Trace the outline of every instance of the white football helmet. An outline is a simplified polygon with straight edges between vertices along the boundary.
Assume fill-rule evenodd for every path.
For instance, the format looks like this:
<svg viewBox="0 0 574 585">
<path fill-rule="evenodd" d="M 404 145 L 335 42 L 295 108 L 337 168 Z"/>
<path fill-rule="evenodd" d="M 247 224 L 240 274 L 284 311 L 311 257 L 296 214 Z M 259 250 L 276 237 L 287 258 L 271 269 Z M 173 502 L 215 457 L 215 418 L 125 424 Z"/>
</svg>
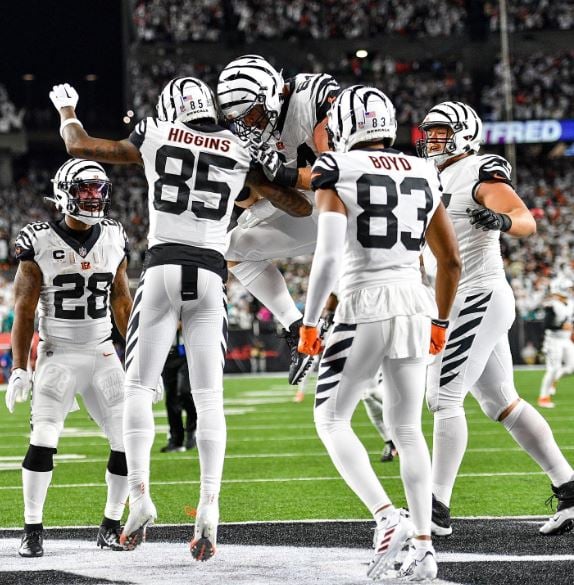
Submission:
<svg viewBox="0 0 574 585">
<path fill-rule="evenodd" d="M 58 170 L 52 180 L 54 196 L 44 198 L 54 203 L 58 210 L 88 225 L 95 225 L 107 216 L 110 208 L 112 185 L 103 168 L 99 163 L 82 159 L 72 158 L 65 162 Z"/>
<path fill-rule="evenodd" d="M 234 123 L 235 127 L 235 133 L 242 138 L 246 139 L 257 135 L 257 140 L 266 143 L 274 133 L 279 119 L 284 98 L 283 93 L 284 82 L 281 72 L 277 72 L 269 62 L 259 55 L 246 55 L 232 61 L 220 73 L 217 89 L 217 98 L 221 109 L 226 119 Z M 262 118 L 249 125 L 245 123 L 245 118 L 256 105 L 262 105 Z"/>
<path fill-rule="evenodd" d="M 201 119 L 207 119 L 217 122 L 218 116 L 215 100 L 212 90 L 204 82 L 192 77 L 173 78 L 164 88 L 159 97 L 157 105 L 157 118 L 162 121 L 174 122 L 178 120 L 184 122 L 188 122 Z"/>
<path fill-rule="evenodd" d="M 327 130 L 334 149 L 339 152 L 348 152 L 356 143 L 365 142 L 382 141 L 386 139 L 388 147 L 392 145 L 396 137 L 397 127 L 395 108 L 389 98 L 381 91 L 375 88 L 361 85 L 356 85 L 343 90 L 334 101 L 328 113 L 328 121 Z"/>
<path fill-rule="evenodd" d="M 482 138 L 482 122 L 473 108 L 461 102 L 446 101 L 434 106 L 427 114 L 419 127 L 423 133 L 423 139 L 417 141 L 416 145 L 419 156 L 426 158 L 433 158 L 436 164 L 442 164 L 451 157 L 470 152 L 478 152 Z M 428 129 L 435 126 L 445 126 L 451 129 L 451 135 L 443 139 L 431 139 L 432 144 L 440 143 L 444 144 L 442 151 L 436 154 L 430 154 L 428 148 L 429 141 L 427 133 Z"/>
</svg>

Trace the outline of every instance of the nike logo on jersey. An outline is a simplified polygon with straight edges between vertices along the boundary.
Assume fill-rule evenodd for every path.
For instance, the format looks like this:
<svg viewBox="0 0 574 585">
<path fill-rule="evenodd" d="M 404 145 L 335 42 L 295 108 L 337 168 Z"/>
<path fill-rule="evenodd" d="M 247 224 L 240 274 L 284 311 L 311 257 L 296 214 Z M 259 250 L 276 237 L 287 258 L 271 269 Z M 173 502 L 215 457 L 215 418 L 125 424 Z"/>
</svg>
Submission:
<svg viewBox="0 0 574 585">
<path fill-rule="evenodd" d="M 112 355 L 113 355 L 113 351 L 112 353 L 103 353 L 104 358 L 105 357 L 108 357 Z"/>
</svg>

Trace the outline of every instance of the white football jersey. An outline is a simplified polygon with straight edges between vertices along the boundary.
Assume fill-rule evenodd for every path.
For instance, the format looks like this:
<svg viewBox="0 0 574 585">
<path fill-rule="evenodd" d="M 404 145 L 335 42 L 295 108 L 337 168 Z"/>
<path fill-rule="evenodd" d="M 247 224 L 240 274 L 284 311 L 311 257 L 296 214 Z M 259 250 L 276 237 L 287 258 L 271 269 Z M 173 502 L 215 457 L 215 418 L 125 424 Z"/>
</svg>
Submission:
<svg viewBox="0 0 574 585">
<path fill-rule="evenodd" d="M 42 284 L 38 307 L 40 340 L 57 344 L 85 344 L 96 345 L 110 339 L 112 328 L 109 303 L 111 286 L 118 268 L 128 252 L 127 236 L 121 224 L 112 219 L 105 219 L 93 226 L 90 236 L 83 244 L 79 242 L 58 222 L 36 222 L 26 225 L 20 232 L 15 243 L 17 260 L 33 260 L 39 267 L 42 273 Z"/>
<path fill-rule="evenodd" d="M 319 153 L 315 147 L 313 139 L 313 134 L 316 124 L 326 117 L 332 102 L 340 91 L 340 85 L 328 74 L 299 74 L 286 82 L 290 90 L 287 100 L 287 109 L 283 108 L 284 117 L 280 118 L 278 126 L 280 137 L 274 145 L 277 150 L 284 157 L 286 166 L 291 168 L 304 167 L 314 162 Z"/>
<path fill-rule="evenodd" d="M 421 278 L 419 257 L 423 246 L 426 229 L 440 201 L 441 195 L 440 183 L 436 169 L 431 162 L 405 154 L 393 149 L 388 148 L 379 150 L 358 149 L 343 153 L 323 153 L 312 168 L 312 189 L 325 188 L 335 189 L 346 207 L 348 217 L 344 259 L 339 284 L 339 291 L 342 296 L 356 290 L 390 284 L 410 284 L 421 285 Z"/>
<path fill-rule="evenodd" d="M 216 125 L 196 125 L 178 121 L 171 123 L 149 117 L 139 122 L 129 139 L 141 152 L 147 181 L 149 186 L 148 201 L 150 223 L 148 242 L 149 248 L 161 244 L 180 244 L 215 250 L 221 254 L 225 251 L 227 230 L 235 200 L 244 185 L 251 161 L 250 154 L 241 141 L 228 130 Z"/>
<path fill-rule="evenodd" d="M 572 300 L 568 298 L 565 303 L 556 298 L 551 298 L 544 303 L 545 312 L 546 312 L 545 324 L 547 328 L 545 332 L 547 336 L 558 338 L 569 338 L 572 332 L 571 330 L 561 328 L 567 323 L 572 322 L 574 315 L 574 304 Z"/>
<path fill-rule="evenodd" d="M 466 209 L 480 209 L 484 208 L 473 198 L 477 188 L 482 181 L 498 181 L 511 184 L 511 166 L 505 159 L 497 155 L 471 155 L 457 161 L 440 171 L 440 178 L 443 188 L 443 200 L 456 231 L 462 263 L 462 272 L 458 287 L 458 292 L 471 288 L 491 287 L 506 281 L 500 247 L 500 231 L 476 229 L 470 222 Z"/>
</svg>

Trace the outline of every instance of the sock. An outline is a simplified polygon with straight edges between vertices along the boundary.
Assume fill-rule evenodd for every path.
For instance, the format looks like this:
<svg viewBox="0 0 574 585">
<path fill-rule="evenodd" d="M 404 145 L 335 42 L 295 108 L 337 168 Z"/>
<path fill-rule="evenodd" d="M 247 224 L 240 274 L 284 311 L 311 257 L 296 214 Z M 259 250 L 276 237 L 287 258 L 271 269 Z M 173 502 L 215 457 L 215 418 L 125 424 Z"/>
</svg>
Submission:
<svg viewBox="0 0 574 585">
<path fill-rule="evenodd" d="M 106 527 L 107 528 L 118 528 L 120 525 L 120 520 L 111 519 L 104 515 L 104 517 L 101 523 L 101 525 Z"/>
<path fill-rule="evenodd" d="M 197 420 L 196 441 L 200 464 L 200 498 L 199 505 L 217 504 L 221 485 L 226 443 L 226 425 L 223 404 L 223 390 L 207 389 L 194 389 L 192 393 L 197 413 Z"/>
<path fill-rule="evenodd" d="M 373 516 L 377 524 L 379 524 L 383 522 L 387 517 L 389 515 L 394 511 L 396 510 L 395 506 L 391 504 L 386 507 L 382 510 L 374 511 Z"/>
<path fill-rule="evenodd" d="M 468 432 L 465 414 L 461 407 L 457 415 L 447 418 L 439 418 L 440 410 L 434 415 L 434 423 L 432 469 L 432 492 L 439 501 L 449 507 L 453 488 L 466 448 L 468 439 Z"/>
<path fill-rule="evenodd" d="M 107 499 L 104 512 L 105 517 L 110 519 L 119 521 L 122 517 L 129 490 L 128 485 L 128 480 L 127 476 L 119 475 L 111 473 L 108 469 L 106 472 L 105 477 L 108 489 L 107 490 Z"/>
<path fill-rule="evenodd" d="M 415 549 L 422 550 L 433 550 L 432 540 L 424 539 L 413 538 L 411 542 L 414 545 Z"/>
<path fill-rule="evenodd" d="M 43 509 L 52 476 L 52 471 L 42 472 L 32 471 L 22 467 L 23 497 L 24 495 L 24 518 L 26 524 L 41 524 L 43 517 Z"/>
<path fill-rule="evenodd" d="M 292 323 L 302 318 L 302 314 L 297 308 L 290 294 L 285 281 L 277 267 L 266 261 L 244 261 L 229 269 L 247 290 L 267 308 L 282 325 L 287 330 Z"/>
<path fill-rule="evenodd" d="M 155 433 L 152 405 L 153 397 L 153 392 L 138 386 L 132 385 L 126 387 L 125 395 L 123 428 L 124 442 L 128 472 L 128 481 L 130 497 L 136 500 L 144 493 L 149 494 L 150 455 Z"/>
<path fill-rule="evenodd" d="M 541 398 L 548 398 L 551 394 L 551 389 L 553 382 L 557 379 L 557 371 L 551 368 L 547 368 L 542 381 L 539 396 Z"/>
<path fill-rule="evenodd" d="M 559 486 L 571 480 L 574 475 L 574 471 L 563 455 L 555 441 L 550 427 L 542 415 L 533 407 L 523 400 L 522 399 L 502 422 L 504 426 L 510 433 L 514 439 L 538 464 L 548 476 L 554 486 Z"/>
</svg>

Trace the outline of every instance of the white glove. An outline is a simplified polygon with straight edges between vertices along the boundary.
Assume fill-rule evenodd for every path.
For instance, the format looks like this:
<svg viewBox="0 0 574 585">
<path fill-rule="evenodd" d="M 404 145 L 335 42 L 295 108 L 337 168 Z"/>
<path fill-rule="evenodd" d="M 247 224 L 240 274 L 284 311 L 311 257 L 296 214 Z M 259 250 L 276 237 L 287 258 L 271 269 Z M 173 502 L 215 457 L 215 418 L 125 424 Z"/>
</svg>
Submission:
<svg viewBox="0 0 574 585">
<path fill-rule="evenodd" d="M 31 388 L 31 379 L 26 369 L 16 368 L 11 374 L 6 392 L 5 401 L 7 408 L 11 414 L 14 410 L 14 406 L 16 402 L 24 402 L 28 399 Z"/>
<path fill-rule="evenodd" d="M 265 199 L 260 199 L 240 215 L 238 219 L 238 226 L 244 229 L 248 229 L 257 225 L 261 222 L 270 217 L 277 211 L 277 208 L 273 206 L 269 200 Z"/>
<path fill-rule="evenodd" d="M 75 109 L 79 99 L 79 95 L 73 87 L 66 83 L 65 84 L 55 85 L 49 95 L 50 98 L 56 109 L 59 110 L 64 107 L 70 106 Z"/>
<path fill-rule="evenodd" d="M 260 164 L 267 178 L 271 181 L 275 179 L 280 168 L 284 165 L 278 152 L 272 148 L 269 144 L 250 141 L 248 147 L 253 161 L 254 161 Z"/>
<path fill-rule="evenodd" d="M 164 397 L 164 386 L 163 379 L 160 377 L 159 381 L 154 394 L 153 400 L 153 404 L 156 404 L 162 401 Z"/>
</svg>

